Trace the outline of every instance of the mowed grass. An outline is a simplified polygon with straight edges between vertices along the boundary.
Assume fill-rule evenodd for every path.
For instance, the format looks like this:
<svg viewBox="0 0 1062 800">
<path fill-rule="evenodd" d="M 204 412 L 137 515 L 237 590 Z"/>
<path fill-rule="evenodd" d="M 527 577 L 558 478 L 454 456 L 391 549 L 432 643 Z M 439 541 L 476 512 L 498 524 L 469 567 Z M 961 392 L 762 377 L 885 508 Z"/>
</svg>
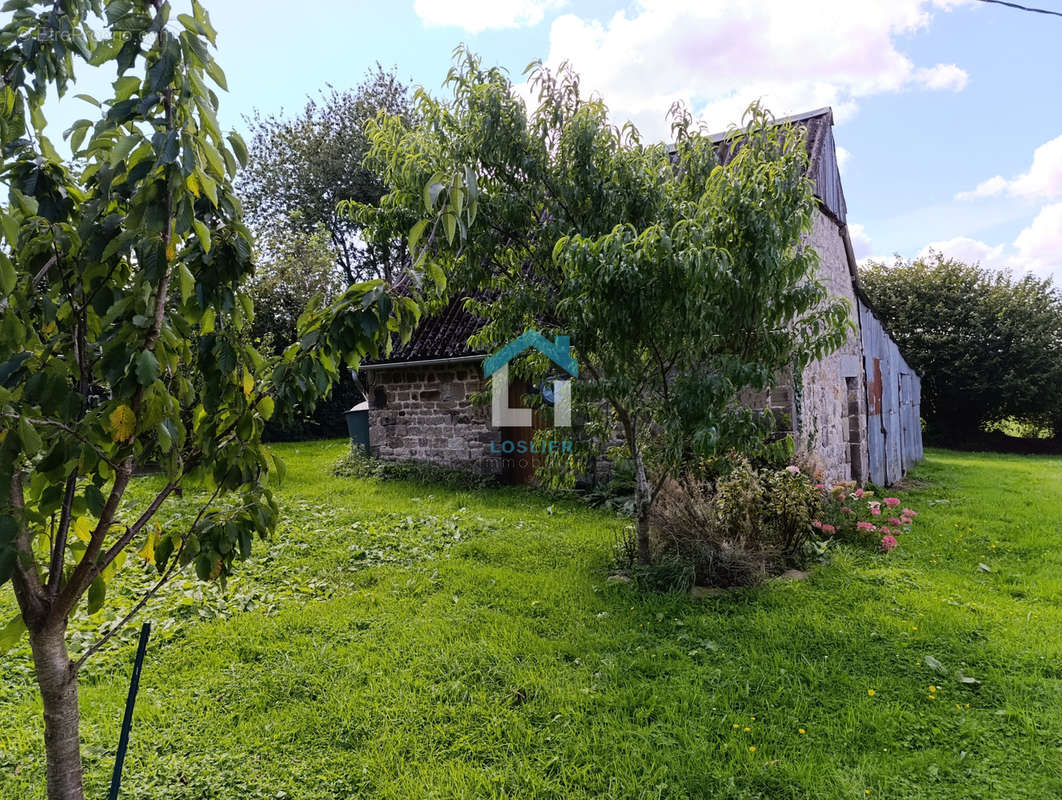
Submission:
<svg viewBox="0 0 1062 800">
<path fill-rule="evenodd" d="M 494 798 L 1049 798 L 1062 794 L 1062 459 L 931 451 L 900 496 L 921 513 L 913 530 L 890 555 L 840 547 L 805 583 L 786 582 L 704 599 L 646 593 L 606 580 L 621 519 L 517 489 L 464 492 L 334 478 L 328 470 L 345 445 L 335 442 L 280 446 L 291 473 L 280 495 L 288 515 L 274 542 L 259 549 L 225 596 L 190 582 L 167 595 L 148 614 L 160 631 L 147 652 L 122 797 L 155 799 Z M 42 723 L 21 647 L 0 661 L 0 798 L 43 798 Z M 83 730 L 90 796 L 102 798 L 110 775 L 134 649 L 129 636 L 86 671 L 82 689 Z"/>
</svg>

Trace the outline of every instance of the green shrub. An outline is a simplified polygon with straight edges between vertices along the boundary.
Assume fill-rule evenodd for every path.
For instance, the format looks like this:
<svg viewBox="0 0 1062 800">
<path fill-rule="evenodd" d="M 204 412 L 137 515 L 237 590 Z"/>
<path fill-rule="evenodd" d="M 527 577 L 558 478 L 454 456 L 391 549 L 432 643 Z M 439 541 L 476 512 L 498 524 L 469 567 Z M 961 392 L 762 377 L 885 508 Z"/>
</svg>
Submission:
<svg viewBox="0 0 1062 800">
<path fill-rule="evenodd" d="M 331 471 L 334 475 L 342 477 L 367 478 L 388 481 L 407 481 L 444 487 L 454 489 L 477 489 L 497 485 L 497 477 L 490 475 L 418 461 L 386 461 L 368 456 L 355 448 L 338 460 Z"/>
<path fill-rule="evenodd" d="M 743 457 L 735 457 L 729 470 L 712 481 L 694 478 L 664 483 L 653 509 L 650 536 L 654 568 L 651 576 L 636 575 L 646 586 L 668 581 L 672 589 L 688 588 L 688 584 L 725 587 L 754 585 L 764 578 L 804 562 L 813 530 L 811 523 L 821 497 L 809 480 L 795 469 L 756 469 Z M 629 545 L 621 548 L 621 557 L 629 558 L 632 551 Z"/>
</svg>

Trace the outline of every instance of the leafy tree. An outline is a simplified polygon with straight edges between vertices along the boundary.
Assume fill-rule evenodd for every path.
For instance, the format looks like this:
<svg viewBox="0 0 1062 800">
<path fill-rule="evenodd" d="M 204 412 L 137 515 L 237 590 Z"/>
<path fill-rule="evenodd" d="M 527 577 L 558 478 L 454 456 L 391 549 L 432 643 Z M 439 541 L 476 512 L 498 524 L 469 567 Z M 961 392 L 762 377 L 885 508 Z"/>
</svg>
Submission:
<svg viewBox="0 0 1062 800">
<path fill-rule="evenodd" d="M 338 265 L 350 283 L 371 278 L 394 279 L 396 265 L 400 267 L 407 260 L 401 238 L 381 238 L 367 245 L 360 237 L 361 224 L 348 215 L 337 214 L 337 204 L 342 201 L 376 205 L 387 190 L 378 173 L 362 165 L 369 145 L 363 127 L 381 111 L 409 119 L 409 90 L 396 76 L 377 65 L 356 89 L 346 90 L 331 89 L 317 100 L 311 99 L 299 116 L 272 115 L 263 117 L 257 113 L 250 122 L 252 134 L 248 168 L 242 172 L 238 186 L 254 228 L 260 231 L 282 228 L 293 233 L 312 234 L 321 226 L 329 232 Z"/>
<path fill-rule="evenodd" d="M 280 228 L 260 236 L 256 248 L 259 253 L 254 274 L 245 287 L 254 302 L 255 316 L 249 328 L 250 338 L 255 347 L 265 354 L 279 355 L 299 338 L 297 321 L 317 297 L 327 305 L 342 293 L 346 280 L 338 268 L 329 232 L 319 225 L 313 232 L 306 234 Z M 352 377 L 344 369 L 329 396 L 318 401 L 310 414 L 304 409 L 277 409 L 277 417 L 268 422 L 263 433 L 264 441 L 274 441 L 343 436 L 347 433 L 344 412 L 361 400 L 362 396 Z"/>
<path fill-rule="evenodd" d="M 5 5 L 10 15 L 0 31 L 0 178 L 9 193 L 0 213 L 0 417 L 0 585 L 10 580 L 21 614 L 2 628 L 4 645 L 27 631 L 44 709 L 48 796 L 53 800 L 80 800 L 83 796 L 79 740 L 78 669 L 118 628 L 71 659 L 65 633 L 72 613 L 93 613 L 105 603 L 108 584 L 132 547 L 158 568 L 160 586 L 186 564 L 203 580 L 223 580 L 250 551 L 253 538 L 271 532 L 279 512 L 265 481 L 281 465 L 260 443 L 261 428 L 276 408 L 309 403 L 327 391 L 345 359 L 352 364 L 410 330 L 419 312 L 412 298 L 391 299 L 380 282 L 355 285 L 328 307 L 312 306 L 303 318 L 299 340 L 270 365 L 245 341 L 254 306 L 243 285 L 252 271 L 252 245 L 230 182 L 246 149 L 236 134 L 223 135 L 215 118 L 219 100 L 208 80 L 224 89 L 225 76 L 210 52 L 216 35 L 205 9 L 194 0 L 191 13 L 172 17 L 167 0 L 66 0 L 41 4 L 23 0 Z M 104 101 L 81 95 L 94 119 L 78 120 L 67 132 L 74 157 L 65 163 L 50 141 L 42 105 L 49 90 L 65 95 L 80 65 L 117 68 L 113 97 Z M 210 497 L 186 529 L 163 529 L 154 521 L 158 511 L 180 488 L 205 487 Z M 158 465 L 164 486 L 146 505 L 137 508 L 125 495 L 137 465 Z"/>
<path fill-rule="evenodd" d="M 293 233 L 281 227 L 258 238 L 259 253 L 254 274 L 247 283 L 247 292 L 254 301 L 255 315 L 250 327 L 251 336 L 259 349 L 279 354 L 298 338 L 298 320 L 316 296 L 328 304 L 342 293 L 345 283 L 342 273 L 338 270 L 329 232 L 320 224 L 309 233 Z"/>
<path fill-rule="evenodd" d="M 922 411 L 932 436 L 949 442 L 977 437 L 986 425 L 1011 417 L 1046 425 L 1062 417 L 1062 296 L 1049 280 L 968 265 L 935 252 L 921 259 L 867 265 L 861 272 L 861 281 L 876 310 L 908 361 L 922 376 Z"/>
<path fill-rule="evenodd" d="M 831 301 L 815 277 L 816 251 L 801 246 L 815 208 L 802 133 L 753 108 L 744 127 L 727 140 L 739 152 L 725 167 L 718 163 L 716 145 L 678 108 L 673 115 L 676 152 L 661 144 L 642 144 L 634 127 L 611 127 L 603 102 L 581 96 L 577 76 L 565 66 L 556 74 L 536 65 L 529 76 L 539 104 L 528 113 L 503 70 L 483 68 L 475 57 L 460 49 L 447 81 L 453 99 L 444 103 L 418 92 L 415 128 L 402 118 L 383 116 L 370 127 L 370 161 L 393 189 L 380 207 L 425 216 L 410 232 L 410 248 L 429 273 L 445 275 L 454 290 L 480 292 L 470 304 L 488 323 L 476 336 L 477 344 L 495 348 L 532 327 L 550 336 L 569 335 L 581 369 L 572 394 L 584 408 L 610 410 L 609 427 L 620 427 L 636 474 L 636 512 L 640 559 L 649 561 L 649 510 L 664 480 L 688 459 L 747 444 L 757 434 L 756 416 L 735 401 L 742 387 L 763 388 L 779 372 L 800 368 L 844 342 L 849 311 L 841 301 Z M 534 354 L 511 369 L 537 380 L 551 367 Z"/>
</svg>

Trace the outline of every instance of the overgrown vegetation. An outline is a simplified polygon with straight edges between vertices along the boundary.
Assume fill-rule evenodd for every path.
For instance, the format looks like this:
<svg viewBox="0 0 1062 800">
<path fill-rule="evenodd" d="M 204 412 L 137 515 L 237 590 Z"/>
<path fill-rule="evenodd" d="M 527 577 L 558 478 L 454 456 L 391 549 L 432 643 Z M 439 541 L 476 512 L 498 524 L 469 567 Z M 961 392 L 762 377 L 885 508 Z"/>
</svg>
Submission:
<svg viewBox="0 0 1062 800">
<path fill-rule="evenodd" d="M 686 567 L 676 588 L 688 588 L 693 585 L 723 587 L 756 585 L 764 578 L 804 564 L 806 545 L 813 530 L 811 523 L 820 504 L 820 493 L 806 476 L 789 470 L 755 469 L 746 459 L 735 457 L 726 472 L 710 480 L 688 478 L 682 482 L 671 480 L 664 484 L 650 520 L 650 539 L 654 563 L 667 563 L 670 571 L 680 564 Z"/>
<path fill-rule="evenodd" d="M 753 106 L 726 146 L 737 154 L 721 161 L 718 146 L 681 106 L 670 110 L 674 146 L 643 143 L 633 125 L 612 126 L 604 100 L 582 92 L 577 74 L 566 64 L 556 71 L 534 63 L 526 75 L 535 98 L 528 107 L 503 69 L 485 67 L 475 55 L 460 47 L 445 83 L 450 96 L 440 100 L 418 91 L 413 119 L 384 114 L 370 125 L 368 162 L 392 189 L 376 209 L 352 203 L 352 217 L 364 224 L 367 239 L 389 241 L 401 220 L 417 219 L 408 237 L 413 256 L 487 322 L 471 339 L 488 353 L 532 329 L 551 337 L 568 336 L 578 363 L 579 380 L 570 382 L 575 411 L 599 422 L 595 439 L 604 443 L 619 429 L 635 476 L 635 513 L 639 561 L 650 561 L 649 517 L 662 484 L 689 461 L 759 442 L 761 417 L 735 400 L 742 389 L 760 390 L 781 373 L 800 369 L 844 343 L 850 325 L 848 304 L 830 296 L 817 278 L 817 251 L 802 245 L 816 207 L 802 128 L 776 122 L 765 109 Z M 503 367 L 536 386 L 555 369 L 542 354 L 531 354 Z"/>
<path fill-rule="evenodd" d="M 1062 499 L 1062 459 L 929 452 L 901 501 L 923 512 L 902 547 L 889 554 L 841 543 L 806 582 L 771 582 L 698 600 L 607 581 L 613 541 L 628 523 L 607 513 L 509 488 L 474 491 L 329 476 L 324 468 L 350 447 L 346 441 L 277 446 L 290 471 L 277 493 L 282 515 L 276 534 L 222 587 L 197 582 L 186 569 L 146 611 L 155 628 L 143 671 L 122 796 L 155 800 L 332 800 L 350 797 L 402 800 L 429 792 L 439 799 L 500 796 L 579 800 L 840 798 L 901 798 L 908 800 L 1039 800 L 1062 795 L 1062 532 L 1052 524 Z M 44 798 L 40 711 L 24 640 L 0 664 L 0 798 Z M 82 695 L 87 787 L 91 797 L 106 796 L 135 648 L 133 641 L 115 643 L 86 665 Z M 134 558 L 108 591 L 115 602 L 83 622 L 86 642 L 139 595 L 128 582 L 150 580 L 150 565 Z M 160 477 L 134 480 L 134 499 L 152 497 Z M 163 515 L 193 513 L 199 498 L 189 493 Z M 0 609 L 13 614 L 13 598 L 4 586 Z"/>
<path fill-rule="evenodd" d="M 340 477 L 367 478 L 391 481 L 405 481 L 430 487 L 434 486 L 453 489 L 476 489 L 497 485 L 497 478 L 491 475 L 419 461 L 390 461 L 374 458 L 355 448 L 342 456 L 333 466 L 332 474 Z"/>
</svg>

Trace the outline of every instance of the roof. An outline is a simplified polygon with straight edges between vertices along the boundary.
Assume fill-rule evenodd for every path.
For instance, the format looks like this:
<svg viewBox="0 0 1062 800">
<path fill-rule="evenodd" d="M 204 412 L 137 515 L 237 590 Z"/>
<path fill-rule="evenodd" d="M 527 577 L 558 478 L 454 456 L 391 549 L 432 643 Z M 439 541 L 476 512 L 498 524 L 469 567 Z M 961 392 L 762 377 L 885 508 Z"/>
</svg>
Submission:
<svg viewBox="0 0 1062 800">
<path fill-rule="evenodd" d="M 464 306 L 467 295 L 452 300 L 440 311 L 423 317 L 407 343 L 395 348 L 386 359 L 366 359 L 362 365 L 366 367 L 378 367 L 415 362 L 462 359 L 470 359 L 485 355 L 484 351 L 468 347 L 467 339 L 483 325 L 484 320 L 467 311 Z"/>
</svg>

